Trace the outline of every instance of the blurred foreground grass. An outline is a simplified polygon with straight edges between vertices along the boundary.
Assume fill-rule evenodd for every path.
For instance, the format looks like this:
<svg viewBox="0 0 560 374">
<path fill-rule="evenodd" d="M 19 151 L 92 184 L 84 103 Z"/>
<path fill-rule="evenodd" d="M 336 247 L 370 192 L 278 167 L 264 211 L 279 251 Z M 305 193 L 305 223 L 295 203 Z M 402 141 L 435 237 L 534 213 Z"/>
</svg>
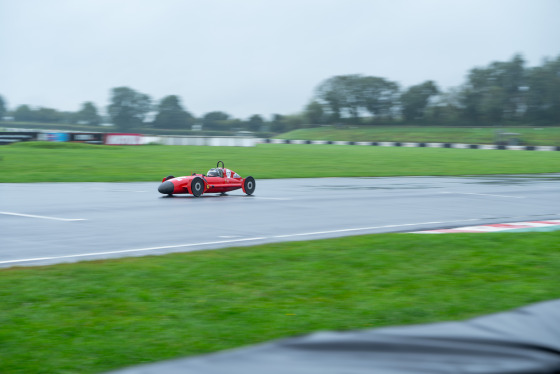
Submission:
<svg viewBox="0 0 560 374">
<path fill-rule="evenodd" d="M 318 330 L 360 329 L 387 326 L 463 319 L 522 306 L 534 302 L 560 297 L 560 231 L 545 233 L 501 233 L 444 235 L 382 234 L 303 242 L 295 242 L 160 256 L 79 263 L 35 268 L 0 269 L 0 373 L 93 373 L 130 365 L 220 350 Z"/>
<path fill-rule="evenodd" d="M 226 166 L 244 176 L 253 175 L 256 179 L 279 178 L 438 175 L 513 174 L 560 172 L 560 152 L 415 148 L 326 145 L 285 145 L 263 144 L 251 148 L 228 147 L 172 146 L 149 145 L 145 146 L 105 146 L 71 143 L 30 142 L 14 144 L 0 147 L 0 182 L 156 181 L 168 175 L 189 175 L 193 172 L 204 173 L 222 159 Z"/>
</svg>

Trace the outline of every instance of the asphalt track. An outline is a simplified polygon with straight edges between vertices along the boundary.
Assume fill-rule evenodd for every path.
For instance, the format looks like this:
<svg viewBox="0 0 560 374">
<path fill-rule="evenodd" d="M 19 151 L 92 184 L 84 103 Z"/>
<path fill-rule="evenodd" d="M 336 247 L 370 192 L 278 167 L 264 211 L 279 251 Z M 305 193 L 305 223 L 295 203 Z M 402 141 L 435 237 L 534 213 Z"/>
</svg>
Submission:
<svg viewBox="0 0 560 374">
<path fill-rule="evenodd" d="M 0 267 L 31 266 L 130 256 L 141 256 L 288 241 L 306 240 L 373 233 L 400 232 L 503 222 L 556 219 L 560 218 L 560 173 L 545 175 L 448 177 L 341 178 L 258 180 L 255 196 L 246 196 L 239 190 L 224 196 L 209 194 L 198 198 L 188 195 L 164 196 L 157 192 L 158 183 L 64 183 L 0 184 Z"/>
</svg>

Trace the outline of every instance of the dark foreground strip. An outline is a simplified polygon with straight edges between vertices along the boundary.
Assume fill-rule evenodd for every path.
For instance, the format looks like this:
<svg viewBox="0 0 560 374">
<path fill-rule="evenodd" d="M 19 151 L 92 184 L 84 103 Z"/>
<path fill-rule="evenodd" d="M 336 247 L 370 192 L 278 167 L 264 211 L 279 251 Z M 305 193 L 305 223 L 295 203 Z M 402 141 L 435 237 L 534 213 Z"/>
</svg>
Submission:
<svg viewBox="0 0 560 374">
<path fill-rule="evenodd" d="M 431 324 L 348 331 L 324 331 L 216 353 L 143 365 L 112 372 L 111 374 L 237 374 L 257 373 L 278 374 L 307 374 L 311 373 L 334 374 L 342 373 L 351 374 L 378 373 L 408 374 L 427 373 L 483 373 L 487 374 L 524 373 L 560 373 L 560 299 L 530 305 L 509 311 L 487 315 L 464 321 L 432 323 Z"/>
</svg>

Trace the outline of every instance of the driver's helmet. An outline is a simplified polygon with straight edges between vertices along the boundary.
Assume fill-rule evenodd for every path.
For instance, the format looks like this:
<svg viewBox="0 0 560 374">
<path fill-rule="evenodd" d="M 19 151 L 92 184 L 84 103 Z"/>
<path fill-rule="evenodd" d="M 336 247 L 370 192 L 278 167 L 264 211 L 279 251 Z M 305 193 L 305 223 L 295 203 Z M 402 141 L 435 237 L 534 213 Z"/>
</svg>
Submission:
<svg viewBox="0 0 560 374">
<path fill-rule="evenodd" d="M 223 172 L 221 169 L 217 168 L 213 168 L 209 170 L 207 174 L 208 177 L 221 177 L 223 176 Z"/>
</svg>

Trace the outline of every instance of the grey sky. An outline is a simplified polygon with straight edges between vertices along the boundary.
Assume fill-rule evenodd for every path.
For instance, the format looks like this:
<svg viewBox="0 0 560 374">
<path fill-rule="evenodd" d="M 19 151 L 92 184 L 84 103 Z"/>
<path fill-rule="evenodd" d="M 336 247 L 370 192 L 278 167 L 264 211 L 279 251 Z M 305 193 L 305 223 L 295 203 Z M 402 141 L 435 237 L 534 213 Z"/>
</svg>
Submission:
<svg viewBox="0 0 560 374">
<path fill-rule="evenodd" d="M 358 74 L 378 76 L 399 82 L 404 87 L 432 79 L 444 88 L 461 85 L 469 69 L 496 61 L 507 61 L 516 53 L 521 53 L 531 67 L 540 64 L 543 58 L 560 56 L 560 0 L 174 0 L 0 0 L 0 93 L 11 108 L 24 104 L 76 111 L 84 101 L 92 101 L 104 110 L 109 101 L 109 92 L 112 87 L 128 86 L 159 100 L 167 95 L 178 95 L 187 109 L 197 116 L 218 109 L 242 119 L 257 113 L 269 117 L 272 113 L 289 114 L 301 111 L 311 98 L 315 87 L 322 81 L 335 75 Z"/>
</svg>

